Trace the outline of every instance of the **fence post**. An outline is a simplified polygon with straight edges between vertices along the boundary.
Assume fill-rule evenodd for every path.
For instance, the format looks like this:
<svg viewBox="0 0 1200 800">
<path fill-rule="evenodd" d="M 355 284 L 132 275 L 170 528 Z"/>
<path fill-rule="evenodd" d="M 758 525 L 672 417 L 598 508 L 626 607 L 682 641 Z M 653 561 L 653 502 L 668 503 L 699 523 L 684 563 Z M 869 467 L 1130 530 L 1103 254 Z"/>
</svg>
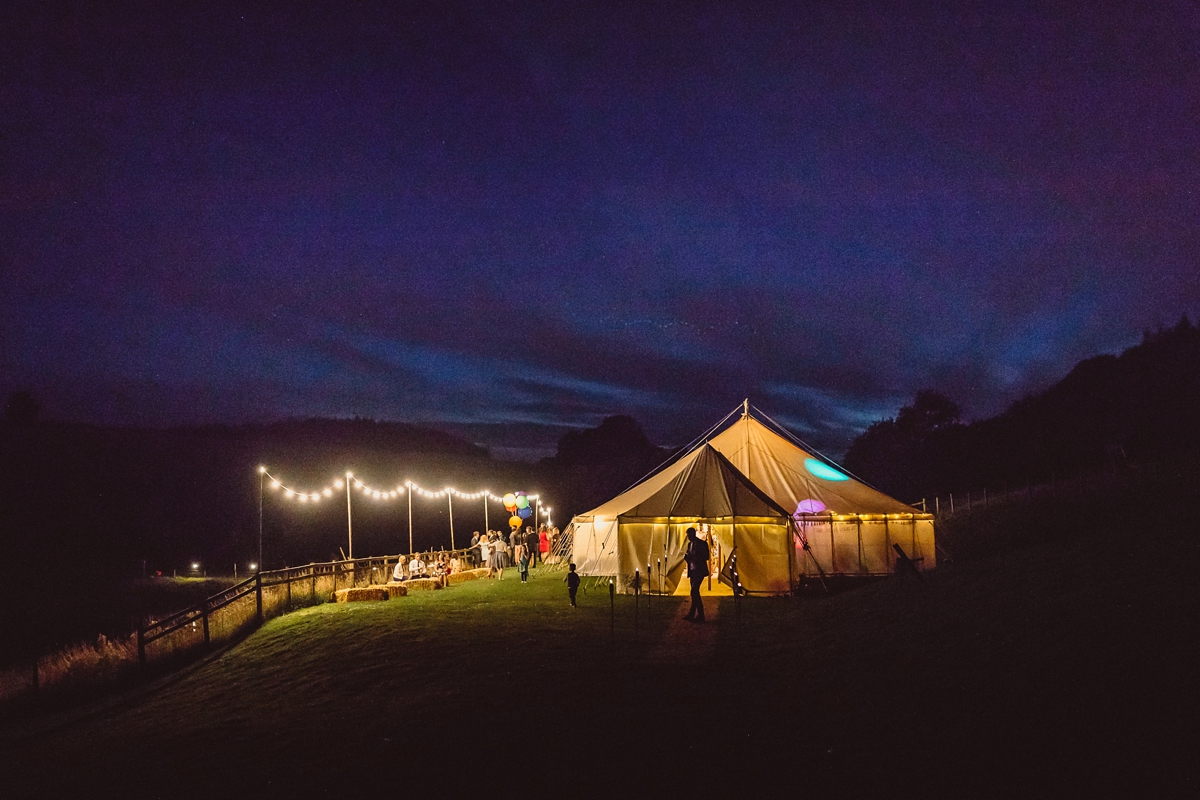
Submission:
<svg viewBox="0 0 1200 800">
<path fill-rule="evenodd" d="M 209 615 L 207 604 L 205 600 L 202 605 L 202 618 L 204 643 L 206 647 L 210 644 Z"/>
<path fill-rule="evenodd" d="M 137 631 L 137 644 L 139 664 L 144 667 L 146 662 L 144 635 L 143 625 L 139 624 Z"/>
<path fill-rule="evenodd" d="M 292 605 L 292 591 L 291 587 L 292 581 L 292 573 L 290 569 L 287 572 L 287 607 L 290 612 Z"/>
<path fill-rule="evenodd" d="M 256 574 L 256 611 L 257 621 L 260 626 L 263 622 L 263 611 L 262 590 L 261 571 Z"/>
<path fill-rule="evenodd" d="M 316 588 L 316 570 L 315 565 L 310 565 L 311 581 L 311 594 L 310 601 L 315 605 L 316 594 L 315 590 Z"/>
<path fill-rule="evenodd" d="M 950 508 L 950 512 L 953 516 L 954 512 L 954 501 L 953 494 L 951 493 L 949 494 Z"/>
</svg>

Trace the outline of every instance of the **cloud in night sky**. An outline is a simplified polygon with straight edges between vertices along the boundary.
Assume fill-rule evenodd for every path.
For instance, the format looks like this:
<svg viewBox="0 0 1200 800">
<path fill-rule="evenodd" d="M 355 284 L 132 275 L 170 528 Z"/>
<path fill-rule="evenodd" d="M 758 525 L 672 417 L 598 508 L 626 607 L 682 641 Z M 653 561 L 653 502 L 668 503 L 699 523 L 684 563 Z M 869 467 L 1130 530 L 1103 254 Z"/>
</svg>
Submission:
<svg viewBox="0 0 1200 800">
<path fill-rule="evenodd" d="M 1078 359 L 1134 344 L 1143 330 L 1200 312 L 1200 112 L 1197 11 L 1183 4 L 1131 4 L 1092 11 L 1053 5 L 841 3 L 838 9 L 737 9 L 736 3 L 613 10 L 605 4 L 438 5 L 251 10 L 238 5 L 25 7 L 12 17 L 21 30 L 0 60 L 3 304 L 0 388 L 33 387 L 54 417 L 130 425 L 355 414 L 456 429 L 501 453 L 530 456 L 548 450 L 565 430 L 632 413 L 663 445 L 686 442 L 746 397 L 817 445 L 838 452 L 872 420 L 891 415 L 921 387 L 940 388 L 980 417 L 1060 378 Z"/>
</svg>

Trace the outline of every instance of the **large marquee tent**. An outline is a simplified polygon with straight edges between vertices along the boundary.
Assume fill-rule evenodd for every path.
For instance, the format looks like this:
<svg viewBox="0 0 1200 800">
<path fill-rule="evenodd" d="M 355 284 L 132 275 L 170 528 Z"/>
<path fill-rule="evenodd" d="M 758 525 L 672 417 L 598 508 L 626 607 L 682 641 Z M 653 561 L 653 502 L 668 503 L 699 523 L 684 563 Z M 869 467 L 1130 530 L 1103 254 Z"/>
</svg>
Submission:
<svg viewBox="0 0 1200 800">
<path fill-rule="evenodd" d="M 655 586 L 672 593 L 682 577 L 687 527 L 704 525 L 710 530 L 715 571 L 720 572 L 734 552 L 738 578 L 748 593 L 779 594 L 794 591 L 804 578 L 834 575 L 870 576 L 891 573 L 899 556 L 893 544 L 925 571 L 936 565 L 933 517 L 875 490 L 831 464 L 755 409 L 771 426 L 755 417 L 746 401 L 740 417 L 723 429 L 736 410 L 707 432 L 690 449 L 617 497 L 573 519 L 573 559 L 582 575 L 613 576 L 623 592 L 629 590 L 635 571 L 651 566 Z"/>
</svg>

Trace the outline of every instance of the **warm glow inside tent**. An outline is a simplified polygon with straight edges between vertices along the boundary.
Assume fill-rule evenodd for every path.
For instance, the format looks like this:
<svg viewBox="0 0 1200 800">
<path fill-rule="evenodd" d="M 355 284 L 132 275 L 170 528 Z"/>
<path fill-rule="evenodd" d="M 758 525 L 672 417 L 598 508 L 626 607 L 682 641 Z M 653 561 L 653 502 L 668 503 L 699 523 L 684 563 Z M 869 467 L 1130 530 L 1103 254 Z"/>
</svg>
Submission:
<svg viewBox="0 0 1200 800">
<path fill-rule="evenodd" d="M 721 431 L 721 422 L 688 452 L 610 501 L 573 519 L 573 558 L 581 575 L 614 576 L 622 591 L 628 591 L 636 569 L 644 575 L 649 564 L 654 588 L 672 592 L 682 577 L 686 529 L 693 525 L 708 529 L 715 570 L 719 572 L 736 547 L 738 578 L 749 593 L 780 594 L 795 590 L 803 576 L 876 575 L 892 573 L 897 559 L 895 544 L 923 570 L 936 566 L 933 518 L 862 483 L 754 417 L 747 402 L 739 419 Z"/>
</svg>

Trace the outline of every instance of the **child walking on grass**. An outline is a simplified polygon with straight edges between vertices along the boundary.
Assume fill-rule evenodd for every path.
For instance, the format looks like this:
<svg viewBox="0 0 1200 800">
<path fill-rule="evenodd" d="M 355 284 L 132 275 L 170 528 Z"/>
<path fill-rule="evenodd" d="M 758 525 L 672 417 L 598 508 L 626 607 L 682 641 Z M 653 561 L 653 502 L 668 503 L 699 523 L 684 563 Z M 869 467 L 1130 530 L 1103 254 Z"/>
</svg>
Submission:
<svg viewBox="0 0 1200 800">
<path fill-rule="evenodd" d="M 571 607 L 577 607 L 576 601 L 577 591 L 581 580 L 576 571 L 576 565 L 571 562 L 565 581 L 567 583 Z"/>
</svg>

